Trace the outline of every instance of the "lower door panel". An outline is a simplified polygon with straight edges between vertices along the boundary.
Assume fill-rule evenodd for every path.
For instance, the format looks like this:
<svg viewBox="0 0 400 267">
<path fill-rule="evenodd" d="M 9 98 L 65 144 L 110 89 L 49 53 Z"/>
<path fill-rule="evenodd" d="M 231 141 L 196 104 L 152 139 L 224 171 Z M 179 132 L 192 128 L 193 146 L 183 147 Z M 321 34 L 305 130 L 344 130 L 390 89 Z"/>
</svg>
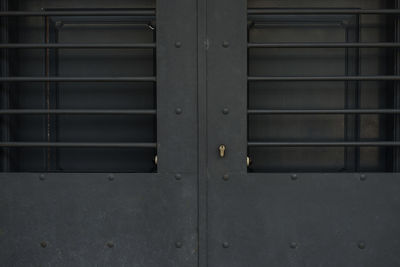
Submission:
<svg viewBox="0 0 400 267">
<path fill-rule="evenodd" d="M 269 174 L 231 175 L 229 180 L 217 179 L 211 182 L 209 196 L 209 266 L 356 266 L 400 266 L 400 232 L 398 211 L 400 207 L 399 191 L 400 183 L 397 174 L 371 174 L 361 177 L 356 174 L 316 174 L 303 173 L 296 176 L 289 174 Z"/>
<path fill-rule="evenodd" d="M 195 185 L 195 175 L 185 175 L 185 179 L 176 180 L 174 176 L 154 174 L 54 174 L 9 174 L 0 176 L 0 205 L 2 212 L 0 219 L 1 266 L 197 266 L 197 233 L 196 229 L 197 221 Z"/>
</svg>

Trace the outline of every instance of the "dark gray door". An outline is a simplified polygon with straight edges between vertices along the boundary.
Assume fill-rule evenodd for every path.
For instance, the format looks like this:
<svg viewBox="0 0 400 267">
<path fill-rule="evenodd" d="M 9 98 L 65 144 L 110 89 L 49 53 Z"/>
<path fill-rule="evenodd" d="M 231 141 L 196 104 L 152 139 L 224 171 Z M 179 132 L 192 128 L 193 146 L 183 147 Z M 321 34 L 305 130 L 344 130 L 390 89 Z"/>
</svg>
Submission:
<svg viewBox="0 0 400 267">
<path fill-rule="evenodd" d="M 1 1 L 1 60 L 2 123 L 0 191 L 0 266 L 197 266 L 197 241 L 197 32 L 196 1 L 123 1 Z"/>
<path fill-rule="evenodd" d="M 220 0 L 207 2 L 207 35 L 209 46 L 207 53 L 207 96 L 207 117 L 202 117 L 207 126 L 208 147 L 199 150 L 207 155 L 208 172 L 204 174 L 207 181 L 199 191 L 206 190 L 209 198 L 205 202 L 208 237 L 207 244 L 208 266 L 396 266 L 400 263 L 399 193 L 400 185 L 398 170 L 398 116 L 397 103 L 398 57 L 398 33 L 397 17 L 390 14 L 398 6 L 381 1 L 324 1 L 237 1 Z M 225 153 L 220 155 L 221 144 Z"/>
<path fill-rule="evenodd" d="M 399 39 L 398 2 L 374 0 L 366 1 L 331 0 L 327 1 L 199 0 L 152 1 L 138 0 L 18 0 L 1 0 L 1 79 L 0 266 L 199 266 L 203 267 L 286 266 L 400 266 L 399 140 L 400 136 L 399 97 Z"/>
</svg>

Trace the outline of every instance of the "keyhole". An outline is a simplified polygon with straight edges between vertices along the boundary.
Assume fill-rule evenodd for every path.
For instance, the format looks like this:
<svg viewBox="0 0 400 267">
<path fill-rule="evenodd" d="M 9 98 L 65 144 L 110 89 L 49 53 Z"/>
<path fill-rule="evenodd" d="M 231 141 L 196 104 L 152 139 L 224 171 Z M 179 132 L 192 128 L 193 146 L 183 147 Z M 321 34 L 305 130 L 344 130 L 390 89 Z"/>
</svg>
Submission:
<svg viewBox="0 0 400 267">
<path fill-rule="evenodd" d="M 225 155 L 226 146 L 224 145 L 220 145 L 219 148 L 219 154 L 222 159 Z"/>
</svg>

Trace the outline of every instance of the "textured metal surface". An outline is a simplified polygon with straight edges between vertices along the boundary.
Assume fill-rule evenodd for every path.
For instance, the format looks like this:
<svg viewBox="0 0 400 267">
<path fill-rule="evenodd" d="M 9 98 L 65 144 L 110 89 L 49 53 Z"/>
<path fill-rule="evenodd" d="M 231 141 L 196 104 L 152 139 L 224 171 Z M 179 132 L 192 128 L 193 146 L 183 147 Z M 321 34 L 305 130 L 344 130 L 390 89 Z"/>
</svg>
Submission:
<svg viewBox="0 0 400 267">
<path fill-rule="evenodd" d="M 196 30 L 197 20 L 197 4 L 195 0 L 180 0 L 172 2 L 163 0 L 157 2 L 157 72 L 158 78 L 157 87 L 158 123 L 157 127 L 158 133 L 158 152 L 159 162 L 158 167 L 160 172 L 197 172 L 197 49 L 197 34 Z M 181 14 L 176 16 L 170 14 Z"/>
<path fill-rule="evenodd" d="M 234 267 L 253 266 L 333 266 L 361 266 L 365 267 L 386 266 L 400 266 L 400 240 L 399 215 L 400 201 L 399 197 L 400 183 L 399 174 L 304 174 L 232 174 L 227 182 L 218 176 L 212 179 L 209 188 L 209 266 L 230 266 Z M 229 248 L 222 247 L 224 242 L 229 243 Z"/>
<path fill-rule="evenodd" d="M 349 139 L 329 138 L 325 139 L 318 136 L 320 129 L 324 127 L 323 120 L 329 121 L 330 117 L 337 112 L 360 114 L 369 112 L 364 109 L 392 108 L 391 102 L 380 101 L 375 105 L 365 100 L 369 94 L 384 98 L 391 94 L 391 85 L 383 86 L 383 81 L 399 80 L 398 76 L 390 71 L 372 69 L 372 65 L 385 60 L 384 53 L 371 53 L 380 60 L 363 59 L 370 64 L 359 71 L 358 61 L 352 59 L 351 53 L 358 53 L 367 58 L 372 54 L 366 50 L 346 50 L 346 60 L 340 63 L 341 75 L 323 75 L 323 66 L 334 68 L 325 61 L 308 67 L 308 58 L 318 58 L 318 54 L 307 54 L 312 50 L 302 50 L 308 48 L 371 48 L 377 45 L 378 39 L 370 29 L 362 30 L 364 40 L 371 44 L 361 45 L 356 31 L 358 18 L 351 16 L 336 16 L 340 14 L 396 14 L 398 10 L 374 10 L 370 8 L 385 8 L 385 2 L 363 3 L 360 10 L 351 9 L 333 10 L 309 9 L 310 6 L 327 7 L 328 3 L 313 1 L 283 2 L 259 1 L 248 1 L 249 7 L 266 7 L 260 10 L 250 9 L 248 15 L 268 14 L 272 25 L 303 23 L 318 30 L 309 35 L 318 41 L 324 26 L 341 27 L 339 37 L 349 44 L 327 43 L 323 45 L 309 41 L 302 44 L 293 43 L 288 45 L 273 40 L 273 34 L 280 36 L 291 35 L 292 39 L 301 39 L 301 32 L 296 27 L 289 31 L 266 28 L 263 32 L 257 28 L 254 34 L 259 37 L 268 36 L 272 43 L 248 44 L 246 33 L 241 26 L 245 19 L 245 12 L 242 1 L 228 2 L 220 0 L 209 3 L 208 30 L 211 37 L 207 61 L 208 67 L 208 113 L 208 136 L 209 140 L 207 194 L 208 266 L 277 266 L 398 266 L 400 262 L 400 218 L 396 212 L 400 207 L 399 189 L 400 183 L 398 174 L 370 173 L 307 173 L 306 161 L 310 159 L 313 170 L 319 171 L 319 158 L 325 153 L 333 156 L 336 152 L 328 148 L 319 152 L 304 150 L 295 157 L 291 158 L 269 146 L 389 146 L 398 146 L 397 138 L 358 140 L 356 129 L 349 129 Z M 240 159 L 246 151 L 246 137 L 251 150 L 256 146 L 266 146 L 264 155 L 253 153 L 266 165 L 277 162 L 279 173 L 250 173 L 245 170 L 245 158 Z M 346 82 L 350 83 L 342 97 L 348 102 L 333 106 L 334 100 L 321 84 L 325 82 L 337 90 Z M 249 46 L 257 49 L 258 56 L 251 68 L 257 75 L 247 77 L 245 52 Z M 262 83 L 257 89 L 259 94 L 248 92 L 255 101 L 249 101 L 243 80 Z M 360 109 L 357 87 L 354 82 L 365 81 L 361 95 L 366 103 Z M 348 7 L 356 2 L 330 1 L 329 8 Z M 253 140 L 240 130 L 248 127 L 260 130 Z M 248 126 L 245 113 L 259 115 L 260 119 Z M 227 146 L 225 158 L 218 158 L 218 147 L 221 143 Z M 302 163 L 294 166 L 302 173 L 287 173 L 296 160 Z M 258 52 L 263 48 L 285 48 L 267 53 Z M 375 17 L 360 21 L 372 23 L 384 21 Z M 307 124 L 302 135 L 302 123 L 309 118 L 314 128 Z M 345 157 L 358 152 L 344 150 L 339 153 Z M 276 121 L 281 128 L 274 128 L 272 123 L 267 125 L 268 119 Z M 385 123 L 391 122 L 390 117 L 379 124 L 383 132 Z M 322 120 L 310 119 L 311 114 L 321 116 Z M 334 20 L 347 21 L 344 26 L 340 23 L 334 26 Z M 349 124 L 342 115 L 340 125 Z M 369 167 L 373 168 L 374 160 L 368 159 Z M 280 71 L 289 75 L 272 75 Z M 333 131 L 336 127 L 327 127 L 325 131 Z M 294 5 L 306 9 L 290 9 Z M 328 160 L 328 164 L 335 165 L 335 160 Z M 365 121 L 360 126 L 369 129 Z M 287 48 L 297 48 L 290 53 Z M 277 135 L 269 136 L 270 131 Z M 290 63 L 299 64 L 297 68 Z"/>
<path fill-rule="evenodd" d="M 80 146 L 133 147 L 157 148 L 157 173 L 140 174 L 82 173 L 0 173 L 0 266 L 196 266 L 203 267 L 282 266 L 286 267 L 325 266 L 400 266 L 399 174 L 378 173 L 287 173 L 288 164 L 293 161 L 278 154 L 272 156 L 279 161 L 281 173 L 250 173 L 246 170 L 248 150 L 254 147 L 289 146 L 335 146 L 345 147 L 378 146 L 382 147 L 399 146 L 398 136 L 391 141 L 329 140 L 282 142 L 249 140 L 247 134 L 249 114 L 263 117 L 283 115 L 323 115 L 325 119 L 335 115 L 398 115 L 398 101 L 389 106 L 380 99 L 377 106 L 359 108 L 357 86 L 350 86 L 346 96 L 349 103 L 344 106 L 323 106 L 322 100 L 330 100 L 329 95 L 319 98 L 321 105 L 307 110 L 300 106 L 295 109 L 248 108 L 247 82 L 273 83 L 279 81 L 294 83 L 327 82 L 331 85 L 348 82 L 366 81 L 374 86 L 379 81 L 398 86 L 398 61 L 393 72 L 358 76 L 358 62 L 350 60 L 343 65 L 347 72 L 338 76 L 248 76 L 247 48 L 270 49 L 345 48 L 358 53 L 358 48 L 398 49 L 398 36 L 382 43 L 372 37 L 360 44 L 357 34 L 338 43 L 311 43 L 293 44 L 271 43 L 249 44 L 247 38 L 247 15 L 282 15 L 293 14 L 305 21 L 305 16 L 312 14 L 314 23 L 326 15 L 331 17 L 325 21 L 335 22 L 347 34 L 358 21 L 357 14 L 386 16 L 400 13 L 377 1 L 366 9 L 293 9 L 277 10 L 286 3 L 269 1 L 189 0 L 157 0 L 156 19 L 157 76 L 54 77 L 50 70 L 44 78 L 30 68 L 22 78 L 11 76 L 3 70 L 0 80 L 29 93 L 30 86 L 46 83 L 63 82 L 63 90 L 75 89 L 72 82 L 137 82 L 151 90 L 150 84 L 157 84 L 156 107 L 123 110 L 119 107 L 106 110 L 81 108 L 46 109 L 42 107 L 13 110 L 3 99 L 1 117 L 29 115 L 30 119 L 43 115 L 56 114 L 63 118 L 79 115 L 157 115 L 157 142 L 107 143 L 91 142 L 26 142 L 19 145 L 75 148 Z M 154 48 L 154 43 L 129 44 L 96 44 L 89 42 L 78 44 L 40 44 L 38 40 L 29 39 L 26 45 L 18 45 L 14 42 L 2 46 L 9 51 L 29 47 L 33 49 L 80 48 Z M 1 13 L 14 17 L 51 15 L 77 26 L 76 11 L 30 11 Z M 116 16 L 154 16 L 154 11 L 121 11 L 81 11 L 80 16 L 109 16 L 111 21 Z M 86 0 L 84 6 L 109 4 L 108 0 Z M 18 144 L 8 140 L 3 130 L 1 146 L 6 147 Z M 302 100 L 317 96 L 297 91 L 295 97 Z M 357 1 L 338 1 L 333 7 L 353 5 Z M 253 4 L 273 7 L 259 10 L 245 8 Z M 317 1 L 298 1 L 299 6 L 309 7 Z M 256 100 L 269 102 L 271 95 L 263 94 Z M 357 139 L 357 129 L 350 128 L 347 134 Z M 44 1 L 20 1 L 31 7 Z M 116 9 L 132 1 L 116 0 Z M 368 88 L 373 96 L 384 88 Z M 314 137 L 315 131 L 308 129 L 307 138 Z M 137 0 L 143 7 L 149 7 L 145 0 Z M 350 119 L 347 124 L 357 123 L 357 119 Z M 100 150 L 94 158 L 102 156 L 104 151 Z M 32 93 L 24 101 L 33 101 Z M 18 162 L 25 162 L 22 152 Z M 302 157 L 309 157 L 311 153 L 302 153 Z M 56 1 L 47 1 L 51 7 Z M 139 158 L 125 157 L 133 161 Z"/>
<path fill-rule="evenodd" d="M 181 180 L 175 179 L 174 175 L 142 174 L 0 174 L 0 207 L 1 211 L 0 222 L 0 258 L 1 266 L 149 266 L 196 266 L 197 256 L 196 210 L 195 175 L 183 175 Z M 176 247 L 176 242 L 181 242 L 181 247 Z"/>
<path fill-rule="evenodd" d="M 246 6 L 247 2 L 243 0 L 232 2 L 228 0 L 208 1 L 207 12 L 207 18 L 209 45 L 207 56 L 207 82 L 208 134 L 208 162 L 210 179 L 215 179 L 221 177 L 226 172 L 241 172 L 246 171 L 246 138 L 247 94 L 246 90 L 247 86 L 247 41 L 246 43 L 247 25 Z M 225 157 L 219 158 L 218 148 L 222 143 L 226 146 Z M 230 112 L 224 112 L 225 108 Z"/>
<path fill-rule="evenodd" d="M 55 77 L 51 71 L 46 71 L 46 78 L 31 65 L 36 52 L 21 50 L 26 62 L 25 78 L 5 78 L 10 74 L 2 73 L 2 81 L 13 81 L 10 85 L 20 87 L 18 92 L 24 92 L 25 101 L 31 104 L 45 96 L 32 89 L 42 89 L 40 82 L 69 82 L 58 84 L 69 99 L 77 90 L 81 95 L 70 98 L 75 103 L 85 102 L 85 90 L 91 94 L 100 91 L 111 93 L 116 98 L 122 91 L 125 99 L 119 99 L 114 108 L 107 109 L 112 99 L 105 99 L 106 103 L 91 110 L 87 107 L 58 109 L 39 106 L 23 108 L 16 111 L 3 104 L 4 118 L 28 115 L 32 123 L 41 123 L 40 115 L 63 115 L 58 118 L 66 121 L 83 115 L 97 118 L 101 115 L 113 115 L 116 121 L 122 116 L 153 118 L 157 114 L 157 138 L 153 143 L 147 133 L 147 142 L 142 142 L 134 134 L 146 135 L 146 130 L 130 121 L 121 128 L 112 128 L 113 122 L 105 123 L 105 127 L 120 137 L 112 142 L 94 141 L 95 137 L 102 136 L 103 131 L 83 142 L 49 142 L 11 142 L 3 137 L 4 145 L 21 145 L 51 147 L 66 146 L 64 152 L 74 149 L 95 146 L 92 165 L 103 168 L 102 157 L 108 156 L 113 159 L 107 162 L 118 164 L 121 160 L 144 166 L 153 164 L 146 155 L 140 158 L 123 154 L 123 158 L 114 157 L 107 151 L 116 145 L 124 152 L 129 146 L 157 149 L 157 173 L 138 174 L 116 173 L 0 173 L 0 248 L 0 266 L 196 266 L 198 261 L 197 200 L 197 64 L 196 1 L 167 1 L 159 0 L 156 7 L 157 13 L 157 64 L 153 65 L 158 77 L 140 75 L 136 78 L 131 76 L 110 75 L 82 77 L 71 75 Z M 27 38 L 27 45 L 4 45 L 4 48 L 32 48 L 41 53 L 37 48 L 75 48 L 69 52 L 61 52 L 64 72 L 71 71 L 80 59 L 75 57 L 78 48 L 94 48 L 101 53 L 98 48 L 147 48 L 154 48 L 153 44 L 122 45 L 85 43 L 73 45 L 63 44 L 40 44 L 40 31 L 33 30 Z M 88 38 L 83 31 L 74 31 L 75 35 L 70 34 L 71 28 L 77 27 L 75 11 L 49 11 L 45 12 L 12 12 L 6 14 L 15 16 L 30 15 L 39 16 L 46 15 L 59 16 L 53 19 L 65 23 L 56 38 L 73 41 Z M 110 21 L 115 21 L 115 16 L 154 15 L 154 11 L 132 12 L 83 11 L 77 14 L 83 16 L 110 16 Z M 150 66 L 142 57 L 133 63 L 127 55 L 124 67 L 137 73 L 144 73 Z M 54 7 L 54 1 L 20 1 L 23 7 L 35 10 L 39 6 Z M 81 7 L 110 6 L 110 1 L 87 1 L 80 3 Z M 155 81 L 157 85 L 156 107 L 147 106 Z M 38 166 L 34 160 L 22 160 L 33 148 L 27 148 L 28 153 L 19 153 L 18 163 Z M 112 71 L 112 61 L 108 66 L 96 66 L 90 70 L 97 74 Z M 132 6 L 132 1 L 118 0 L 113 3 L 115 8 Z M 30 131 L 19 130 L 30 140 L 36 137 Z M 123 134 L 130 135 L 136 141 L 124 143 Z M 90 124 L 80 122 L 80 131 L 85 133 Z M 149 6 L 149 1 L 135 1 L 138 6 Z M 80 164 L 80 159 L 72 157 L 68 164 Z M 104 85 L 95 86 L 88 82 L 108 82 Z M 182 16 L 170 16 L 182 10 L 186 10 Z M 85 18 L 82 24 L 86 27 L 92 20 Z M 57 5 L 68 5 L 66 1 L 57 1 Z M 94 34 L 95 39 L 102 35 L 100 31 Z M 91 162 L 86 162 L 84 168 L 90 168 Z M 93 54 L 100 59 L 102 54 Z M 40 18 L 34 21 L 40 25 Z M 72 55 L 75 61 L 69 61 Z M 86 82 L 81 85 L 75 82 Z M 126 105 L 133 102 L 134 106 Z M 3 50 L 14 51 L 18 49 Z"/>
</svg>

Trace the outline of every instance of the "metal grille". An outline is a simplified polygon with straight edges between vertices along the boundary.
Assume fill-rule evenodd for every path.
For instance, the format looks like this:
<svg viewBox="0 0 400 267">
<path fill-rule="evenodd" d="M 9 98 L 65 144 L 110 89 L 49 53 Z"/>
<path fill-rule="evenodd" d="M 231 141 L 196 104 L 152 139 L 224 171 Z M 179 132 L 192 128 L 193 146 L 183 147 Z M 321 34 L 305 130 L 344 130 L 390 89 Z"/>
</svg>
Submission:
<svg viewBox="0 0 400 267">
<path fill-rule="evenodd" d="M 248 152 L 251 161 L 249 171 L 259 172 L 310 171 L 344 172 L 363 171 L 383 171 L 394 172 L 398 171 L 399 124 L 398 80 L 398 54 L 400 45 L 398 41 L 398 9 L 290 9 L 249 8 L 248 13 Z"/>
<path fill-rule="evenodd" d="M 2 171 L 53 171 L 70 172 L 77 171 L 150 172 L 155 171 L 156 141 L 156 58 L 155 9 L 43 9 L 39 11 L 0 11 L 2 23 L 2 42 L 0 46 L 2 57 L 2 69 L 0 81 L 2 88 L 2 107 L 0 114 L 2 121 L 2 139 L 0 143 L 2 150 Z M 138 31 L 140 37 L 129 37 Z M 43 38 L 43 42 L 29 42 Z M 23 75 L 37 72 L 40 75 Z M 31 137 L 36 140 L 22 140 Z M 29 40 L 28 44 L 19 40 Z M 119 70 L 125 75 L 117 75 Z M 64 40 L 75 40 L 68 43 Z M 130 99 L 123 102 L 124 97 Z"/>
</svg>

